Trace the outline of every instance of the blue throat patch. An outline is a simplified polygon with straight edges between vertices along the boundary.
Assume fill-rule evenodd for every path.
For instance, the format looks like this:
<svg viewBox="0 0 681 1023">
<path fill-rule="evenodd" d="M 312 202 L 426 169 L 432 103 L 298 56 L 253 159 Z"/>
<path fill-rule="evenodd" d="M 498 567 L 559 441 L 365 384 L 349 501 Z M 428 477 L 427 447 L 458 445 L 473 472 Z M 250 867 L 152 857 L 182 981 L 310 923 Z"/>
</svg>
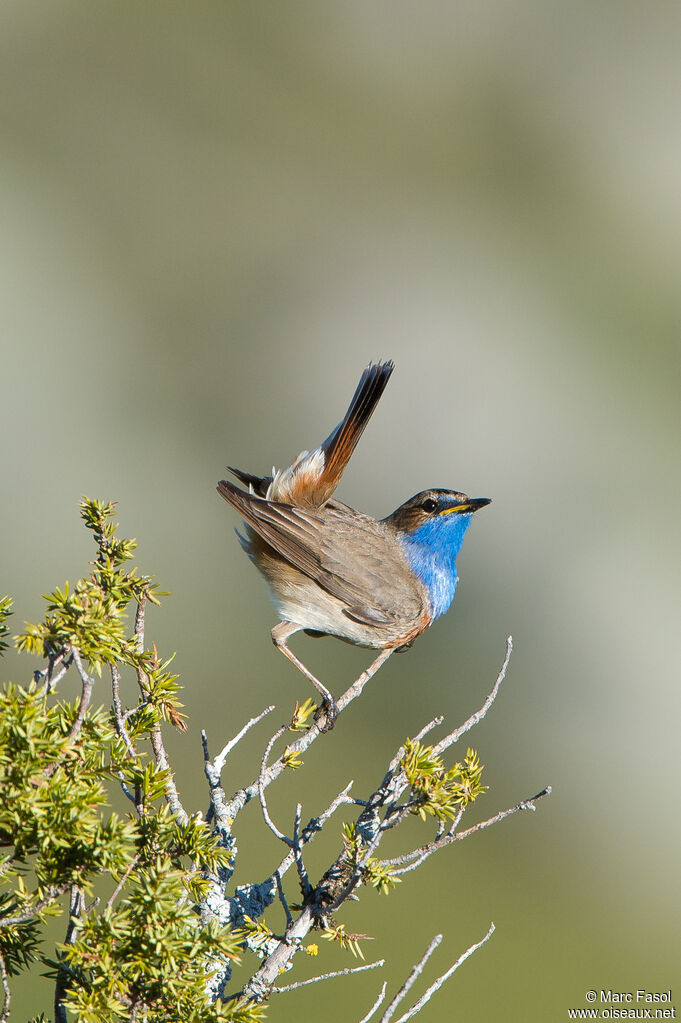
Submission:
<svg viewBox="0 0 681 1023">
<path fill-rule="evenodd" d="M 451 513 L 429 519 L 413 532 L 401 534 L 399 538 L 411 568 L 428 589 L 434 618 L 444 614 L 450 606 L 454 597 L 458 580 L 455 562 L 472 515 Z"/>
</svg>

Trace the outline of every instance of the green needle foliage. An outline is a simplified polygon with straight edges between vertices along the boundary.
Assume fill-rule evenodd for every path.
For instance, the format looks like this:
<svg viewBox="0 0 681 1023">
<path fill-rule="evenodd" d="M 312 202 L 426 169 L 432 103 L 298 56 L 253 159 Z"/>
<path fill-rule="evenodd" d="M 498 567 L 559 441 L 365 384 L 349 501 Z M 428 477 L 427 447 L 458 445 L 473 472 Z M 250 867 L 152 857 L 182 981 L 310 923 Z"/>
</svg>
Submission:
<svg viewBox="0 0 681 1023">
<path fill-rule="evenodd" d="M 362 842 L 355 823 L 343 823 L 344 859 L 353 871 L 358 870 L 361 877 L 361 883 L 371 885 L 381 894 L 388 894 L 402 879 L 394 875 L 394 869 L 391 865 L 383 863 L 375 857 L 366 855 L 366 845 Z"/>
<path fill-rule="evenodd" d="M 206 876 L 230 865 L 230 857 L 201 816 L 172 813 L 167 802 L 171 774 L 159 761 L 160 725 L 165 720 L 182 727 L 177 680 L 155 650 L 145 650 L 142 633 L 146 601 L 159 602 L 153 580 L 128 567 L 136 541 L 115 538 L 114 505 L 83 499 L 80 512 L 97 545 L 89 576 L 48 593 L 45 617 L 15 638 L 19 650 L 47 659 L 47 669 L 26 687 L 7 684 L 0 696 L 0 962 L 4 980 L 40 962 L 56 983 L 56 1020 L 78 1019 L 87 1023 L 135 1019 L 148 1021 L 249 1021 L 261 1018 L 261 1009 L 243 1002 L 211 1002 L 206 982 L 215 964 L 240 958 L 242 935 L 214 922 L 201 923 L 196 909 L 207 888 Z M 138 704 L 117 714 L 89 707 L 94 681 L 106 668 L 115 682 L 131 668 L 139 687 Z M 61 673 L 76 666 L 82 681 L 81 699 L 72 704 L 55 700 L 54 690 Z M 66 938 L 49 957 L 42 938 L 47 917 L 67 914 Z M 111 797 L 122 785 L 134 805 L 125 817 L 112 812 Z M 6 648 L 11 601 L 0 600 L 0 652 Z M 146 739 L 157 756 L 144 749 Z"/>
<path fill-rule="evenodd" d="M 130 539 L 117 539 L 115 535 L 117 527 L 112 521 L 115 505 L 83 498 L 80 506 L 82 519 L 93 534 L 98 549 L 89 577 L 78 581 L 71 593 L 69 583 L 44 597 L 48 604 L 44 621 L 36 625 L 28 623 L 25 632 L 17 637 L 17 648 L 35 655 L 49 657 L 74 646 L 100 676 L 102 666 L 119 661 L 134 665 L 137 651 L 134 637 L 126 639 L 126 613 L 131 602 L 145 600 L 158 603 L 151 577 L 138 577 L 136 569 L 125 571 L 122 566 L 133 557 L 137 541 Z"/>
<path fill-rule="evenodd" d="M 401 765 L 411 789 L 414 805 L 411 811 L 425 820 L 428 814 L 442 820 L 453 819 L 459 811 L 477 798 L 486 788 L 481 782 L 483 767 L 480 763 L 476 751 L 469 748 L 463 763 L 457 763 L 446 771 L 441 758 L 433 753 L 433 748 L 408 739 L 405 745 Z"/>
<path fill-rule="evenodd" d="M 147 1006 L 146 1018 L 156 1020 L 184 1020 L 195 1023 L 211 1020 L 234 1020 L 233 1005 L 211 1006 L 206 993 L 206 966 L 212 955 L 236 958 L 240 950 L 238 937 L 213 923 L 199 928 L 187 894 L 185 871 L 173 865 L 173 856 L 159 855 L 135 872 L 135 879 L 120 906 L 88 915 L 72 945 L 61 944 L 60 951 L 67 961 L 70 991 L 65 1004 L 85 1023 L 98 1023 L 103 1019 L 130 1019 L 131 1005 Z M 58 981 L 63 961 L 52 963 L 52 976 Z"/>
</svg>

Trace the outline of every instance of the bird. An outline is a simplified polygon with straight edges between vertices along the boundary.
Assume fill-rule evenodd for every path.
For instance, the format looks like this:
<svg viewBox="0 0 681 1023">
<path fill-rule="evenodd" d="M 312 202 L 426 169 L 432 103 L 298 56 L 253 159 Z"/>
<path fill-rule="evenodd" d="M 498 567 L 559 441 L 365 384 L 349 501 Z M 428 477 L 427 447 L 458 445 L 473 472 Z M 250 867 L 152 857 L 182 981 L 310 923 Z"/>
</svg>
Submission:
<svg viewBox="0 0 681 1023">
<path fill-rule="evenodd" d="M 394 651 L 405 651 L 451 606 L 457 585 L 456 558 L 474 512 L 491 503 L 489 498 L 471 498 L 461 491 L 434 487 L 417 493 L 380 521 L 337 500 L 333 494 L 359 440 L 382 395 L 394 368 L 393 360 L 370 363 L 363 373 L 344 417 L 324 441 L 313 450 L 301 452 L 290 466 L 262 477 L 228 466 L 228 470 L 246 490 L 225 479 L 216 484 L 218 493 L 244 520 L 245 532 L 236 531 L 242 547 L 267 582 L 279 619 L 271 632 L 273 643 L 317 689 L 323 699 L 318 714 L 320 731 L 329 731 L 339 714 L 333 695 L 288 647 L 289 638 L 299 631 L 315 636 L 331 635 L 358 646 L 382 651 L 368 670 L 370 674 Z"/>
</svg>

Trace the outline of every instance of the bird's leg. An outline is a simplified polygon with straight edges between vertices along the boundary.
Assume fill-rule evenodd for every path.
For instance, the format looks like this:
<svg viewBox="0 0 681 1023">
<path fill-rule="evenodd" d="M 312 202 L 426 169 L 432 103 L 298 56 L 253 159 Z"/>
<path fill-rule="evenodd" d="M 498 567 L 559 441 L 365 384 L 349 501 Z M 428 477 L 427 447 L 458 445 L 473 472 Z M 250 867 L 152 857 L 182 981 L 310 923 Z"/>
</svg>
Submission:
<svg viewBox="0 0 681 1023">
<path fill-rule="evenodd" d="M 322 697 L 325 710 L 325 719 L 320 725 L 320 729 L 323 733 L 332 729 L 338 715 L 338 708 L 334 698 L 329 690 L 320 682 L 288 647 L 287 641 L 291 635 L 300 630 L 300 626 L 287 621 L 281 621 L 272 629 L 271 636 L 274 644 L 289 660 L 313 685 L 318 691 Z"/>
</svg>

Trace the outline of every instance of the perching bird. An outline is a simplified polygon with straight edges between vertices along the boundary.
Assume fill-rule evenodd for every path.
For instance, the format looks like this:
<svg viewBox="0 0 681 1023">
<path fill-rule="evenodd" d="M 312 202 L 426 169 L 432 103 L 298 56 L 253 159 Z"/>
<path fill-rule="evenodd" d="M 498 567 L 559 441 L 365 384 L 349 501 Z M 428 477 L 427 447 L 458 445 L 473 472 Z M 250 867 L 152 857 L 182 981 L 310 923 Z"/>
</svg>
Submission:
<svg viewBox="0 0 681 1023">
<path fill-rule="evenodd" d="M 268 583 L 281 621 L 271 630 L 274 643 L 320 692 L 326 705 L 325 729 L 332 728 L 339 710 L 330 692 L 289 649 L 286 641 L 300 629 L 314 635 L 332 635 L 360 646 L 387 651 L 407 649 L 453 601 L 457 582 L 455 561 L 473 512 L 491 502 L 486 498 L 468 498 L 463 492 L 433 488 L 416 494 L 385 519 L 377 520 L 331 497 L 394 368 L 392 361 L 369 365 L 362 375 L 345 417 L 322 444 L 310 452 L 302 452 L 290 467 L 263 478 L 229 467 L 230 471 L 249 489 L 245 491 L 224 480 L 217 484 L 218 493 L 245 519 L 246 535 L 238 534 L 242 546 Z M 369 671 L 386 657 L 380 654 Z"/>
</svg>

